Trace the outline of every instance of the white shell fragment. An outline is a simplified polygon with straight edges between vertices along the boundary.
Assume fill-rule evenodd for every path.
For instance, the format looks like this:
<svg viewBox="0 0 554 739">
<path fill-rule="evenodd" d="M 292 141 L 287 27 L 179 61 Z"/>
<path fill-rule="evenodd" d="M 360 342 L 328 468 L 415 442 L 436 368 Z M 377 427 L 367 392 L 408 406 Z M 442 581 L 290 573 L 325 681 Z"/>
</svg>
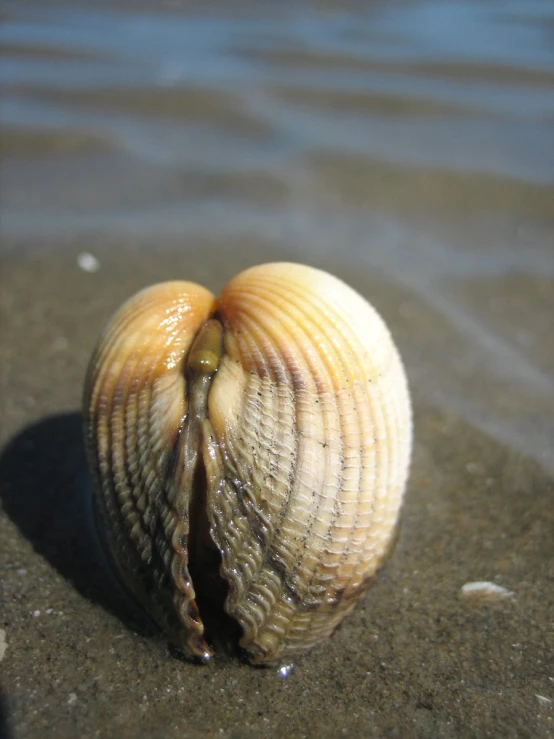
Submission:
<svg viewBox="0 0 554 739">
<path fill-rule="evenodd" d="M 83 271 L 91 273 L 97 272 L 100 268 L 100 262 L 95 256 L 88 252 L 83 252 L 78 255 L 77 260 L 79 266 Z"/>
<path fill-rule="evenodd" d="M 0 663 L 3 659 L 7 648 L 6 632 L 4 629 L 0 629 Z"/>
<path fill-rule="evenodd" d="M 490 601 L 497 601 L 513 597 L 515 593 L 503 587 L 491 582 L 485 581 L 476 581 L 467 583 L 463 585 L 460 592 L 463 597 L 470 598 L 475 600 Z"/>
<path fill-rule="evenodd" d="M 250 268 L 227 283 L 219 298 L 192 282 L 169 282 L 147 288 L 126 302 L 108 324 L 90 364 L 84 400 L 89 460 L 96 482 L 96 495 L 106 543 L 124 582 L 182 652 L 207 662 L 212 655 L 198 603 L 218 590 L 221 607 L 242 629 L 241 645 L 252 663 L 282 663 L 326 638 L 353 608 L 390 552 L 405 489 L 411 450 L 411 406 L 403 364 L 383 320 L 360 295 L 332 275 L 303 265 L 280 263 Z"/>
</svg>

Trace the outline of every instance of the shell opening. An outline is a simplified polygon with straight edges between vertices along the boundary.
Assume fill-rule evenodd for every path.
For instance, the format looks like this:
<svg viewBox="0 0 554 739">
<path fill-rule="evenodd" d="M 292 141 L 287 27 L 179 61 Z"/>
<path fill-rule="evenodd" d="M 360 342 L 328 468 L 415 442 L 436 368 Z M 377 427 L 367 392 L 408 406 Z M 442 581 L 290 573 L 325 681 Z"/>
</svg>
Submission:
<svg viewBox="0 0 554 739">
<path fill-rule="evenodd" d="M 232 651 L 232 646 L 238 643 L 240 632 L 239 625 L 224 612 L 224 604 L 229 586 L 220 575 L 221 555 L 210 533 L 210 524 L 207 511 L 207 476 L 201 449 L 202 425 L 207 416 L 207 405 L 210 388 L 222 357 L 223 345 L 223 326 L 217 318 L 211 318 L 200 329 L 190 349 L 186 364 L 186 370 L 190 404 L 185 423 L 184 446 L 185 475 L 182 488 L 188 503 L 189 532 L 187 546 L 188 569 L 195 593 L 195 603 L 208 640 Z M 208 657 L 201 656 L 202 661 L 208 661 Z"/>
<path fill-rule="evenodd" d="M 210 533 L 210 524 L 207 513 L 206 474 L 204 463 L 200 456 L 194 478 L 189 511 L 190 521 L 190 533 L 188 547 L 189 570 L 195 591 L 195 599 L 205 630 L 206 641 L 219 653 L 223 651 L 229 653 L 235 652 L 241 635 L 240 625 L 224 611 L 224 605 L 228 592 L 228 584 L 222 577 L 220 572 L 221 562 L 221 555 Z"/>
</svg>

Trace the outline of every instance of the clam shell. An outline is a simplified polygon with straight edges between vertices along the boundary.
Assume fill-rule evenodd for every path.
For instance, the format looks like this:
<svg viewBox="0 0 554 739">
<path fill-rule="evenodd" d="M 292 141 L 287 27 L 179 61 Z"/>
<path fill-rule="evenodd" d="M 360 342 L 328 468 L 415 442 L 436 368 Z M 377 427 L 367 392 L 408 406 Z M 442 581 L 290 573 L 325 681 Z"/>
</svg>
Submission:
<svg viewBox="0 0 554 739">
<path fill-rule="evenodd" d="M 223 608 L 242 628 L 241 643 L 253 663 L 275 663 L 304 651 L 328 636 L 359 599 L 390 550 L 407 477 L 411 445 L 411 403 L 402 363 L 385 324 L 368 302 L 337 278 L 313 268 L 285 263 L 264 265 L 247 270 L 228 283 L 217 300 L 204 288 L 181 281 L 149 287 L 127 302 L 110 322 L 92 359 L 85 391 L 85 410 L 90 461 L 97 481 L 96 490 L 108 547 L 125 583 L 181 649 L 206 661 L 211 653 L 204 636 L 191 569 L 204 579 L 202 563 L 216 556 L 220 578 L 228 585 Z"/>
</svg>

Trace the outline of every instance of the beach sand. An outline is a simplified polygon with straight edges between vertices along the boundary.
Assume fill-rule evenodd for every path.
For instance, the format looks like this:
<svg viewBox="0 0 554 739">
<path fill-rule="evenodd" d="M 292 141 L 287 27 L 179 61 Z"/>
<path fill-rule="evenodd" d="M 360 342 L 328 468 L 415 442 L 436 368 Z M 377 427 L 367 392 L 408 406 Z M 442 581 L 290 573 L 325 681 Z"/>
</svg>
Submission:
<svg viewBox="0 0 554 739">
<path fill-rule="evenodd" d="M 9 310 L 2 341 L 3 389 L 3 431 L 6 441 L 0 460 L 3 513 L 0 533 L 3 595 L 2 624 L 6 646 L 2 667 L 4 706 L 15 736 L 276 736 L 388 735 L 393 736 L 533 736 L 551 730 L 553 685 L 553 606 L 554 519 L 552 473 L 529 455 L 502 443 L 456 413 L 428 403 L 419 385 L 426 382 L 426 359 L 412 372 L 413 355 L 432 356 L 439 326 L 428 316 L 413 316 L 426 308 L 415 301 L 408 320 L 397 313 L 408 297 L 394 285 L 366 278 L 367 290 L 387 318 L 402 349 L 413 329 L 419 344 L 404 351 L 414 392 L 415 440 L 413 464 L 398 544 L 390 561 L 357 609 L 325 644 L 297 662 L 285 680 L 275 668 L 256 669 L 220 654 L 208 669 L 182 661 L 170 652 L 164 639 L 142 623 L 102 565 L 91 524 L 79 405 L 85 367 L 104 320 L 122 299 L 144 284 L 178 274 L 205 280 L 190 263 L 203 253 L 202 273 L 212 263 L 208 283 L 216 288 L 236 269 L 253 260 L 249 252 L 232 262 L 200 245 L 186 254 L 176 246 L 158 250 L 155 256 L 133 247 L 94 249 L 101 267 L 93 274 L 80 270 L 77 261 L 82 243 L 24 254 L 24 244 L 3 265 L 3 301 Z M 514 597 L 483 603 L 460 597 L 461 586 L 474 580 L 490 580 L 511 590 Z M 515 282 L 510 291 L 540 303 L 541 283 Z M 537 413 L 536 424 L 546 434 L 552 418 Z M 447 354 L 457 350 L 444 334 L 440 349 Z M 553 299 L 543 291 L 545 307 Z"/>
</svg>

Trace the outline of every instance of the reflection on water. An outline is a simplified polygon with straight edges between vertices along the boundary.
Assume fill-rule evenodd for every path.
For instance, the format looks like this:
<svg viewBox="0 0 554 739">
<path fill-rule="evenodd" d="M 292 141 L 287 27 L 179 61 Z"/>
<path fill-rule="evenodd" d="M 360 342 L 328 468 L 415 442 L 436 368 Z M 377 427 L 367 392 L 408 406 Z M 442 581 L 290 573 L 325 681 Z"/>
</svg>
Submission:
<svg viewBox="0 0 554 739">
<path fill-rule="evenodd" d="M 402 0 L 349 6 L 302 3 L 240 6 L 232 13 L 225 4 L 191 8 L 181 2 L 153 3 L 6 3 L 1 30 L 2 228 L 8 251 L 14 237 L 40 242 L 69 234 L 131 234 L 136 236 L 258 240 L 261 262 L 265 245 L 280 245 L 286 254 L 321 265 L 340 263 L 344 274 L 380 274 L 406 297 L 398 309 L 399 330 L 417 393 L 445 409 L 459 413 L 507 444 L 521 448 L 552 469 L 554 390 L 552 352 L 546 349 L 554 288 L 554 4 L 549 0 L 461 0 Z"/>
</svg>

